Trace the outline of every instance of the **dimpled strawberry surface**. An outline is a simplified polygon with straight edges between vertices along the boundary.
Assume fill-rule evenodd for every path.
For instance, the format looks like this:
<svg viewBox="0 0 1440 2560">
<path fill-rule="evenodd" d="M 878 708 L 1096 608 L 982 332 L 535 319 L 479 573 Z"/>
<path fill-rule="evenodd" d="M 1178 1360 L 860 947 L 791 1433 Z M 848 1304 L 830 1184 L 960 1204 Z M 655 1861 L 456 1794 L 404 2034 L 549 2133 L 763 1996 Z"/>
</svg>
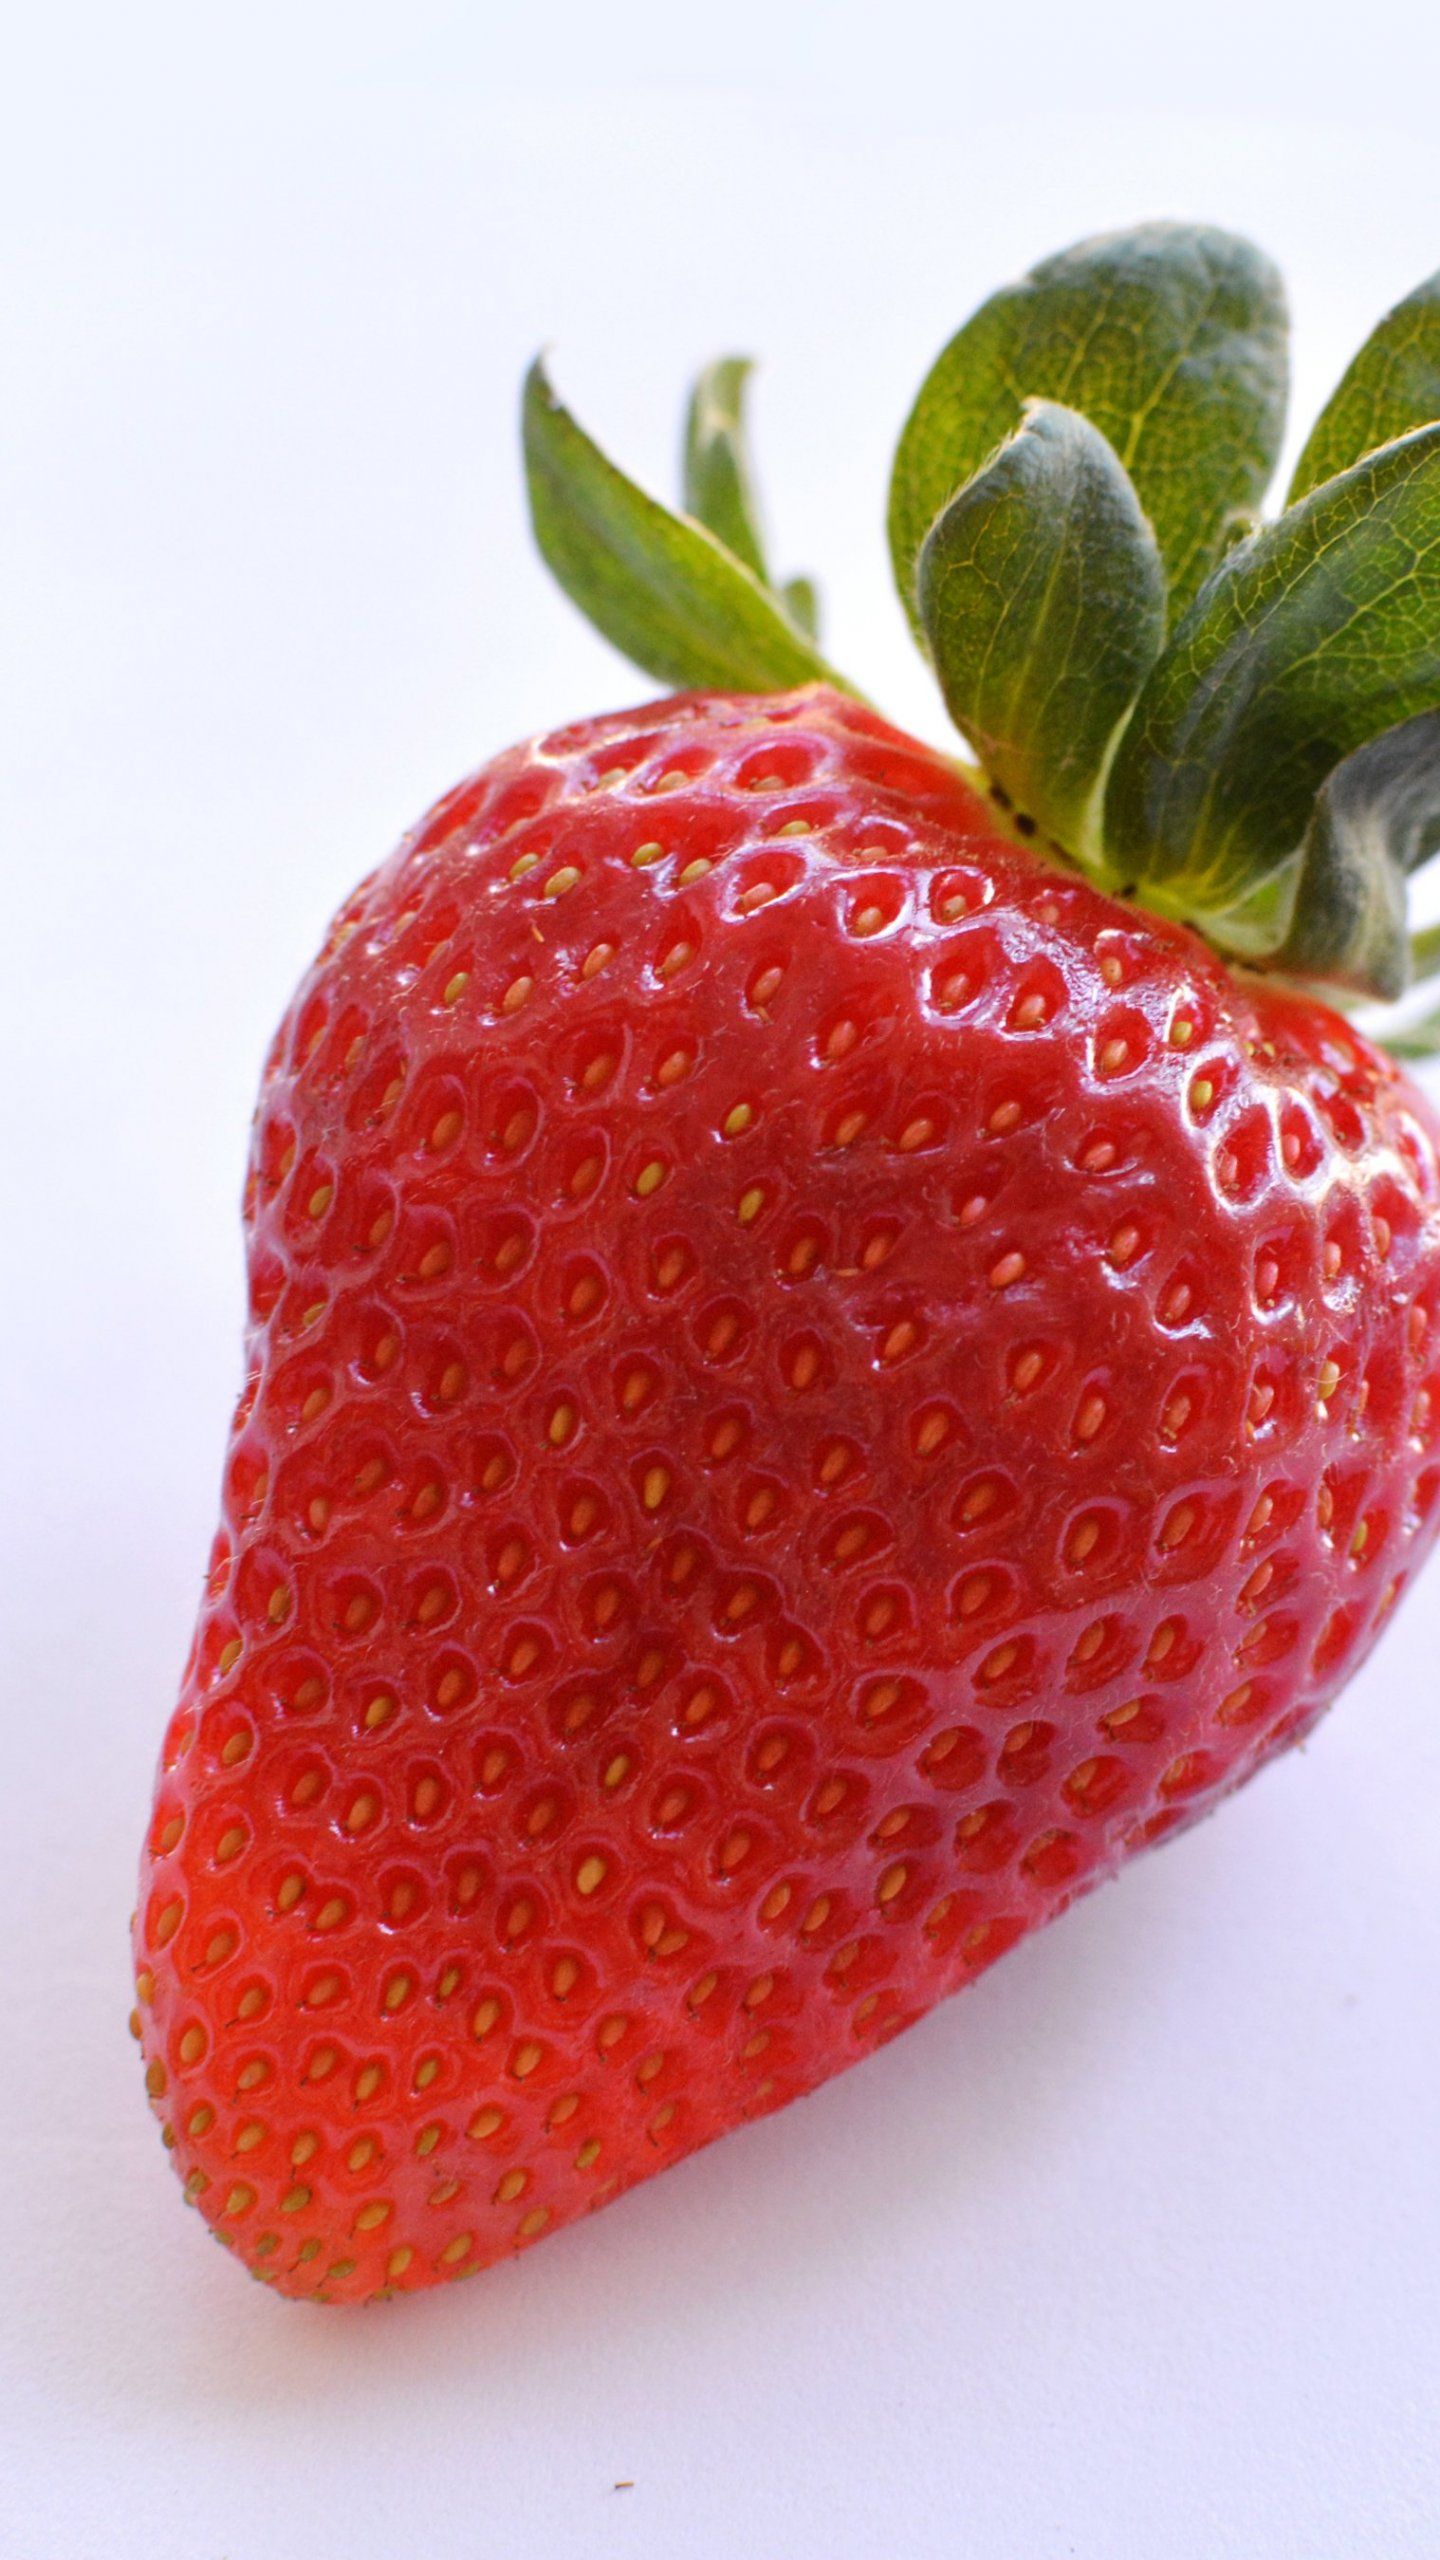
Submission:
<svg viewBox="0 0 1440 2560">
<path fill-rule="evenodd" d="M 1227 967 L 1207 945 L 1029 850 L 951 764 L 820 684 L 769 698 L 697 693 L 571 727 L 500 758 L 446 799 L 345 907 L 284 1022 L 264 1074 L 245 1203 L 252 1325 L 214 1552 L 149 1832 L 134 1939 L 148 2088 L 191 2201 L 250 2269 L 284 2293 L 348 2302 L 470 2274 L 869 2053 L 1143 1846 L 1187 1823 L 1309 1726 L 1361 1659 L 1433 1537 L 1440 1505 L 1440 1189 L 1433 1122 L 1405 1074 L 1323 1004 Z"/>
</svg>

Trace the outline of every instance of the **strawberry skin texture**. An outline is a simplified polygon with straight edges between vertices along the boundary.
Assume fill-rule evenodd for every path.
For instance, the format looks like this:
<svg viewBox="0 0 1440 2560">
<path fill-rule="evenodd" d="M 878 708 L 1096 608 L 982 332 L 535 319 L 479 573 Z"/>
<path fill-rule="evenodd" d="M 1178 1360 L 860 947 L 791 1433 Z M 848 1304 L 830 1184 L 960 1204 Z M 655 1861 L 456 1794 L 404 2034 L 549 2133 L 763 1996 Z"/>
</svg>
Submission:
<svg viewBox="0 0 1440 2560">
<path fill-rule="evenodd" d="M 273 1045 L 257 1113 L 245 1208 L 252 1325 L 210 1576 L 156 1791 L 134 1934 L 147 2084 L 190 2200 L 251 2271 L 287 2294 L 343 2302 L 468 2275 L 864 2056 L 1145 1845 L 1187 1823 L 1308 1727 L 1360 1662 L 1440 1518 L 1440 1186 L 1434 1122 L 1407 1077 L 1325 1006 L 1229 973 L 1195 936 L 1107 899 L 1013 843 L 955 768 L 853 703 L 818 687 L 775 699 L 685 696 L 568 729 L 501 757 L 442 803 L 345 907 Z"/>
</svg>

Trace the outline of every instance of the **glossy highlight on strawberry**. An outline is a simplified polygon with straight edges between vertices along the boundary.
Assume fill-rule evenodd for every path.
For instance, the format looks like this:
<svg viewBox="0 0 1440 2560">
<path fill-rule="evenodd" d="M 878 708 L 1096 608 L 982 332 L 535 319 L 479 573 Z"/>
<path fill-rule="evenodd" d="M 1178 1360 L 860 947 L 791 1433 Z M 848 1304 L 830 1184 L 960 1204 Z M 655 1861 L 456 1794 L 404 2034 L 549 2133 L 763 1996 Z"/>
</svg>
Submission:
<svg viewBox="0 0 1440 2560">
<path fill-rule="evenodd" d="M 501 758 L 444 802 L 344 909 L 280 1032 L 265 1075 L 246 1200 L 253 1326 L 209 1584 L 157 1797 L 135 1936 L 149 2086 L 193 2201 L 240 2257 L 282 2291 L 345 2301 L 473 2271 L 861 2057 L 1142 1846 L 1191 1819 L 1307 1726 L 1357 1664 L 1434 1534 L 1440 1497 L 1440 1188 L 1432 1123 L 1401 1073 L 1323 1006 L 1229 973 L 1193 934 L 1117 904 L 1012 842 L 954 769 L 855 704 L 818 688 L 771 700 L 693 696 L 572 728 Z"/>
</svg>

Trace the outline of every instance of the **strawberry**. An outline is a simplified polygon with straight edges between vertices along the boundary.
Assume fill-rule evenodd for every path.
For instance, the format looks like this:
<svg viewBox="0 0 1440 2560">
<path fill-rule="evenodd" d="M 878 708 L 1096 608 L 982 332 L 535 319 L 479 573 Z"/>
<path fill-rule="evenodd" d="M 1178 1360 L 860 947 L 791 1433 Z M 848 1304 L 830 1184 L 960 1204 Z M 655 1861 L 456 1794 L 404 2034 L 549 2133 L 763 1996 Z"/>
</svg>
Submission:
<svg viewBox="0 0 1440 2560">
<path fill-rule="evenodd" d="M 635 490 L 532 375 L 525 436 L 540 547 L 601 626 L 679 693 L 515 748 L 448 795 L 344 907 L 281 1027 L 264 1074 L 246 1192 L 250 1345 L 201 1615 L 159 1774 L 134 1933 L 146 2081 L 191 2202 L 254 2274 L 288 2294 L 345 2302 L 470 2274 L 863 2057 L 1143 1847 L 1180 1829 L 1309 1728 L 1364 1656 L 1440 1526 L 1440 1141 L 1405 1070 L 1346 1013 L 1438 956 L 1405 922 L 1405 876 L 1439 840 L 1440 594 L 1420 536 L 1440 518 L 1440 430 L 1426 423 L 1435 293 L 1382 322 L 1315 431 L 1285 512 L 1233 541 L 1235 511 L 1257 508 L 1281 429 L 1279 292 L 1265 262 L 1225 235 L 1154 228 L 1067 254 L 987 306 L 938 359 L 900 444 L 890 518 L 902 590 L 978 768 L 908 740 L 846 690 L 817 651 L 813 590 L 770 582 L 749 484 L 738 363 L 712 368 L 691 402 L 683 517 Z M 1424 1045 L 1410 1011 L 1375 1017 L 1400 1048 Z M 1421 417 L 1394 414 L 1399 341 Z"/>
</svg>

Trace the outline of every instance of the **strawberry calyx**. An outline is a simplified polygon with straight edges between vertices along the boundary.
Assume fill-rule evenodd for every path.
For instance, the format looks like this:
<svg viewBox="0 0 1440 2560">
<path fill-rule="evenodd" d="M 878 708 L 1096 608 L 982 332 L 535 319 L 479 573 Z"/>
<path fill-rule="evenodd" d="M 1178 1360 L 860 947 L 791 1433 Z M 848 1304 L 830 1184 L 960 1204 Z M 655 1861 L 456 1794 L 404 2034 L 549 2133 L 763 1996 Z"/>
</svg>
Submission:
<svg viewBox="0 0 1440 2560">
<path fill-rule="evenodd" d="M 1436 936 L 1410 930 L 1408 881 L 1440 847 L 1440 276 L 1381 320 L 1314 425 L 1280 514 L 1260 515 L 1284 431 L 1288 321 L 1278 273 L 1250 243 L 1216 229 L 1157 223 L 1076 245 L 990 298 L 940 351 L 899 437 L 887 521 L 899 595 L 949 710 L 1012 827 L 1110 889 L 1196 927 L 1230 960 L 1389 1005 L 1440 970 Z M 523 436 L 533 523 L 542 554 L 570 596 L 614 645 L 668 685 L 766 693 L 817 680 L 856 692 L 820 652 L 814 587 L 770 575 L 744 429 L 748 361 L 729 356 L 705 369 L 690 396 L 680 513 L 662 506 L 616 468 L 561 405 L 538 359 L 524 387 Z M 1440 1015 L 1380 1031 L 1413 1056 L 1440 1042 Z"/>
<path fill-rule="evenodd" d="M 744 360 L 730 359 L 708 369 L 692 396 L 687 444 L 686 513 L 675 513 L 640 489 L 603 454 L 555 395 L 543 359 L 536 357 L 523 387 L 522 430 L 532 524 L 540 551 L 557 580 L 606 639 L 646 672 L 674 689 L 768 694 L 819 681 L 853 694 L 856 690 L 822 655 L 794 604 L 765 579 L 750 511 L 748 466 L 741 466 Z M 729 427 L 716 427 L 706 384 L 728 374 Z M 732 546 L 740 525 L 747 529 L 749 558 Z"/>
</svg>

